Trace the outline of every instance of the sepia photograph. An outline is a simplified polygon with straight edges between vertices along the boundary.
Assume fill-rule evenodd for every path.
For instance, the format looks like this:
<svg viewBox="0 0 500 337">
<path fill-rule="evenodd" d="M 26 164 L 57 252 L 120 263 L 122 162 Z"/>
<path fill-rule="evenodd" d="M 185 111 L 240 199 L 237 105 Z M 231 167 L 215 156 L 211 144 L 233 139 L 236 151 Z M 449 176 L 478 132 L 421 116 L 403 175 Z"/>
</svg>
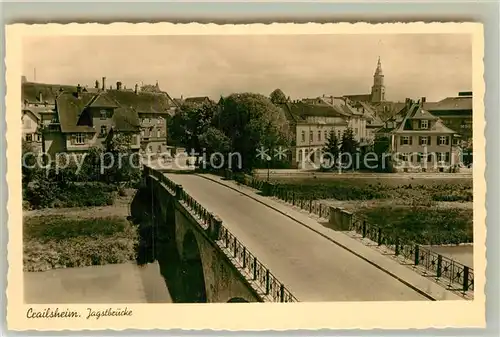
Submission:
<svg viewBox="0 0 500 337">
<path fill-rule="evenodd" d="M 251 303 L 282 303 L 371 302 L 468 303 L 484 297 L 485 185 L 473 177 L 484 179 L 484 145 L 482 125 L 484 121 L 482 67 L 473 66 L 483 58 L 475 53 L 476 40 L 483 37 L 475 29 L 424 31 L 403 29 L 406 24 L 396 24 L 390 29 L 365 29 L 324 32 L 240 34 L 181 34 L 113 33 L 63 34 L 62 27 L 38 34 L 32 29 L 19 40 L 19 74 L 10 73 L 21 92 L 11 98 L 10 115 L 18 114 L 19 130 L 11 130 L 20 138 L 19 203 L 19 255 L 13 263 L 18 268 L 25 319 L 79 317 L 89 320 L 133 316 L 131 307 L 138 304 L 165 304 L 169 305 L 229 303 Z"/>
</svg>

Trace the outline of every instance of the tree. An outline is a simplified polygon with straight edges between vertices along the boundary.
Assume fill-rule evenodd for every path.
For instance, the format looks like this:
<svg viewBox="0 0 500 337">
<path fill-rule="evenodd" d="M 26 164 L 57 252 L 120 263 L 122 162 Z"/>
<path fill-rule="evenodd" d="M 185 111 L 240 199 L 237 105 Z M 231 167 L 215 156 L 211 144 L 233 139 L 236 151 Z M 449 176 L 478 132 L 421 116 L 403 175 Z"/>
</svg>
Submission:
<svg viewBox="0 0 500 337">
<path fill-rule="evenodd" d="M 331 131 L 327 139 L 327 142 L 324 148 L 324 152 L 329 154 L 328 157 L 331 161 L 329 167 L 333 167 L 333 164 L 336 163 L 340 153 L 339 145 L 339 141 L 334 131 Z"/>
<path fill-rule="evenodd" d="M 242 93 L 240 94 L 233 94 L 227 97 L 223 100 L 221 109 L 217 116 L 217 123 L 220 129 L 230 140 L 232 151 L 239 153 L 242 159 L 243 170 L 248 171 L 257 166 L 262 159 L 257 157 L 257 149 L 262 147 L 268 151 L 267 153 L 273 155 L 270 151 L 280 147 L 287 150 L 290 142 L 289 129 L 288 122 L 282 110 L 273 105 L 271 101 L 263 95 L 250 93 Z"/>
<path fill-rule="evenodd" d="M 354 156 L 358 151 L 359 145 L 354 136 L 354 134 L 352 128 L 347 128 L 344 132 L 342 136 L 341 145 L 340 149 L 342 155 L 349 155 L 351 159 L 350 162 L 351 166 L 354 168 L 355 159 Z"/>
<path fill-rule="evenodd" d="M 373 146 L 373 150 L 377 157 L 378 164 L 377 167 L 377 171 L 383 171 L 388 168 L 387 161 L 388 159 L 383 155 L 388 152 L 390 148 L 390 138 L 386 136 L 380 135 L 376 135 L 374 141 Z"/>
<path fill-rule="evenodd" d="M 169 135 L 174 145 L 185 147 L 188 154 L 195 152 L 198 158 L 203 150 L 203 146 L 200 143 L 200 135 L 206 132 L 209 127 L 214 126 L 214 117 L 217 112 L 217 105 L 212 102 L 205 102 L 207 103 L 200 104 L 184 103 L 173 117 L 169 119 L 168 124 Z"/>
<path fill-rule="evenodd" d="M 286 95 L 284 94 L 282 90 L 278 88 L 279 89 L 275 89 L 270 95 L 270 99 L 272 103 L 276 105 L 278 104 L 282 104 L 286 103 L 287 99 Z"/>
<path fill-rule="evenodd" d="M 104 163 L 104 167 L 100 168 L 101 177 L 108 183 L 125 182 L 133 182 L 138 180 L 140 176 L 139 160 L 138 156 L 133 156 L 134 153 L 131 148 L 131 140 L 134 135 L 126 133 L 115 133 L 111 132 L 110 138 L 106 143 L 105 153 L 100 163 Z"/>
<path fill-rule="evenodd" d="M 199 137 L 199 142 L 201 147 L 205 150 L 204 152 L 209 165 L 217 167 L 222 166 L 226 168 L 228 164 L 227 157 L 231 149 L 230 139 L 221 131 L 213 126 L 209 126 Z M 218 162 L 222 160 L 222 163 Z"/>
</svg>

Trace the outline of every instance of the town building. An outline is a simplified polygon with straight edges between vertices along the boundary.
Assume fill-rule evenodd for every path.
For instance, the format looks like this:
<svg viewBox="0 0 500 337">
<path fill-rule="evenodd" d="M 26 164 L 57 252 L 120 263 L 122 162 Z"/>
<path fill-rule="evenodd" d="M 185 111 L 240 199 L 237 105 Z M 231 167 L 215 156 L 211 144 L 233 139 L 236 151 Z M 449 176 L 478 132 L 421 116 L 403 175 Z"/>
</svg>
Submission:
<svg viewBox="0 0 500 337">
<path fill-rule="evenodd" d="M 292 167 L 303 169 L 318 168 L 324 161 L 323 152 L 331 133 L 334 133 L 340 141 L 345 131 L 350 125 L 353 119 L 357 117 L 355 110 L 343 99 L 339 98 L 331 98 L 327 101 L 322 98 L 306 99 L 299 101 L 288 102 L 278 105 L 285 113 L 289 123 L 292 141 L 291 158 Z"/>
<path fill-rule="evenodd" d="M 459 92 L 457 97 L 449 97 L 437 102 L 424 102 L 424 108 L 435 116 L 440 118 L 445 125 L 456 131 L 461 135 L 462 141 L 469 144 L 463 144 L 466 145 L 472 146 L 473 130 L 473 92 Z"/>
<path fill-rule="evenodd" d="M 62 152 L 83 154 L 93 147 L 104 147 L 109 140 L 116 134 L 122 134 L 130 137 L 130 148 L 138 151 L 140 147 L 138 115 L 133 108 L 121 105 L 104 91 L 95 93 L 84 91 L 79 84 L 75 90 L 69 91 L 63 90 L 55 99 L 55 115 L 48 127 L 44 128 L 44 152 L 52 156 Z"/>
<path fill-rule="evenodd" d="M 118 133 L 131 135 L 132 141 L 131 147 L 145 154 L 153 155 L 160 154 L 168 154 L 171 149 L 167 145 L 167 118 L 174 113 L 177 106 L 166 92 L 159 90 L 152 90 L 146 86 L 147 90 L 141 92 L 136 84 L 133 90 L 125 88 L 120 81 L 116 83 L 116 87 L 108 89 L 105 76 L 101 82 L 96 81 L 93 88 L 74 86 L 34 83 L 26 82 L 22 83 L 24 137 L 29 140 L 40 142 L 42 150 L 50 154 L 62 152 L 83 152 L 94 146 L 102 146 L 103 142 L 107 140 L 109 135 Z M 28 120 L 39 119 L 36 131 Z M 37 133 L 43 137 L 35 138 L 27 135 Z M 159 88 L 158 84 L 150 87 Z"/>
<path fill-rule="evenodd" d="M 456 132 L 445 125 L 441 119 L 424 110 L 425 98 L 415 102 L 410 99 L 406 99 L 404 108 L 398 113 L 386 121 L 384 127 L 380 129 L 375 133 L 379 136 L 388 138 L 388 151 L 387 149 L 389 169 L 395 172 L 448 172 L 456 168 L 460 161 L 460 154 L 458 144 L 460 137 Z"/>
</svg>

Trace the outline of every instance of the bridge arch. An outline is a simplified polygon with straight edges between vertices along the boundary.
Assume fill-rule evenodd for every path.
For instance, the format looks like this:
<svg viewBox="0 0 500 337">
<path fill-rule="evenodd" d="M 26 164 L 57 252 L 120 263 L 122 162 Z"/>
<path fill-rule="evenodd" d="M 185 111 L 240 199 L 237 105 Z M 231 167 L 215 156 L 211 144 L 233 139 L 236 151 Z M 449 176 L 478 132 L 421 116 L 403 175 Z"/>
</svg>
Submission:
<svg viewBox="0 0 500 337">
<path fill-rule="evenodd" d="M 250 302 L 245 299 L 240 297 L 235 297 L 231 298 L 231 299 L 226 302 L 228 303 L 248 303 Z"/>
<path fill-rule="evenodd" d="M 194 233 L 190 230 L 188 230 L 183 239 L 182 270 L 184 289 L 185 287 L 185 294 L 190 298 L 186 298 L 186 301 L 192 303 L 207 303 L 207 295 L 202 261 L 199 246 Z"/>
</svg>

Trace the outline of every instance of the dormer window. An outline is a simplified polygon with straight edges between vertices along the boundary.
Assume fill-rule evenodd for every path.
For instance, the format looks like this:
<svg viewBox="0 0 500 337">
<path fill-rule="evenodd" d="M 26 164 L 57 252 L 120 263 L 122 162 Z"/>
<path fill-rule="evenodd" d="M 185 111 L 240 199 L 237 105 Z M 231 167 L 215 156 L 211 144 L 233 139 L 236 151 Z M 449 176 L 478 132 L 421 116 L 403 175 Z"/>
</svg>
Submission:
<svg viewBox="0 0 500 337">
<path fill-rule="evenodd" d="M 79 133 L 75 135 L 75 144 L 77 144 L 81 145 L 85 143 L 85 135 L 80 133 Z"/>
<path fill-rule="evenodd" d="M 101 110 L 100 113 L 100 119 L 102 120 L 106 120 L 107 118 L 107 111 L 105 110 Z"/>
<path fill-rule="evenodd" d="M 420 128 L 423 129 L 428 129 L 428 120 L 421 120 L 420 124 Z"/>
</svg>

